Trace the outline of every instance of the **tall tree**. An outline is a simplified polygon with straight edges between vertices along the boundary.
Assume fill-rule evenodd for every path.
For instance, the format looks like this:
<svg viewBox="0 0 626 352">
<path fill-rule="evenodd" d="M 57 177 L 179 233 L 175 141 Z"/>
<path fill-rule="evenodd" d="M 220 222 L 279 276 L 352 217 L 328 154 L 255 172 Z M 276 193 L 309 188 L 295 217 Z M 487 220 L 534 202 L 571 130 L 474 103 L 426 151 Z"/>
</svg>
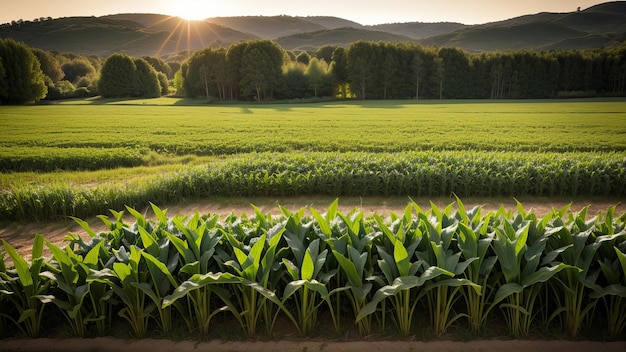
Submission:
<svg viewBox="0 0 626 352">
<path fill-rule="evenodd" d="M 248 42 L 242 58 L 240 71 L 241 75 L 240 87 L 243 94 L 249 96 L 254 96 L 257 101 L 261 101 L 265 97 L 271 97 L 273 89 L 277 87 L 282 78 L 282 67 L 285 60 L 285 55 L 283 50 L 279 45 L 272 41 L 264 40 L 257 40 Z"/>
<path fill-rule="evenodd" d="M 423 59 L 421 54 L 416 52 L 413 57 L 411 62 L 411 66 L 413 73 L 413 77 L 415 77 L 415 85 L 416 89 L 415 94 L 415 99 L 419 101 L 420 91 L 420 83 L 423 78 L 424 64 Z"/>
<path fill-rule="evenodd" d="M 314 56 L 320 60 L 324 60 L 329 66 L 332 61 L 332 56 L 334 52 L 338 47 L 336 46 L 330 45 L 326 45 L 317 49 L 314 55 Z"/>
<path fill-rule="evenodd" d="M 135 96 L 135 75 L 136 67 L 132 58 L 125 54 L 113 54 L 105 61 L 101 70 L 98 85 L 100 93 L 103 97 L 131 97 Z"/>
<path fill-rule="evenodd" d="M 157 72 L 145 59 L 137 58 L 133 60 L 135 65 L 134 80 L 135 91 L 133 95 L 140 97 L 159 97 L 161 94 L 161 86 L 158 79 Z"/>
<path fill-rule="evenodd" d="M 331 61 L 330 70 L 333 79 L 334 89 L 338 90 L 344 100 L 347 96 L 347 84 L 348 80 L 347 61 L 347 55 L 346 50 L 342 47 L 337 47 L 333 52 Z"/>
<path fill-rule="evenodd" d="M 442 58 L 437 56 L 434 60 L 434 69 L 435 67 L 434 78 L 438 85 L 439 90 L 438 88 L 439 98 L 440 100 L 443 99 L 443 88 L 445 76 L 445 71 L 444 62 Z"/>
<path fill-rule="evenodd" d="M 60 81 L 64 78 L 64 73 L 58 60 L 50 53 L 46 51 L 39 49 L 34 48 L 32 51 L 37 58 L 40 64 L 41 69 L 46 76 L 49 77 L 52 83 L 56 83 Z"/>
<path fill-rule="evenodd" d="M 247 42 L 241 42 L 229 46 L 227 50 L 226 56 L 227 78 L 230 99 L 235 100 L 240 98 L 240 84 L 242 76 L 241 72 L 242 60 L 248 44 Z"/>
<path fill-rule="evenodd" d="M 305 51 L 301 51 L 296 57 L 296 61 L 299 63 L 301 63 L 306 66 L 307 64 L 308 66 L 311 59 L 311 56 Z"/>
<path fill-rule="evenodd" d="M 10 38 L 8 39 L 0 39 L 0 59 L 2 62 L 4 73 L 4 79 L 0 80 L 0 103 L 7 104 L 22 104 L 27 102 L 36 101 L 45 97 L 47 89 L 42 71 L 39 62 L 28 46 Z"/>
<path fill-rule="evenodd" d="M 86 58 L 82 57 L 78 57 L 62 65 L 62 69 L 65 75 L 65 79 L 71 82 L 76 82 L 79 78 L 87 76 L 96 74 L 96 70 L 92 63 Z"/>
<path fill-rule="evenodd" d="M 226 99 L 228 78 L 226 59 L 226 50 L 221 48 L 217 49 L 211 48 L 206 48 L 193 54 L 188 61 L 188 67 L 184 84 L 187 96 L 194 97 L 205 96 L 207 99 L 211 96 L 221 99 Z"/>
<path fill-rule="evenodd" d="M 365 100 L 369 85 L 373 78 L 374 73 L 372 67 L 375 63 L 375 55 L 372 43 L 363 41 L 358 41 L 350 45 L 347 54 L 347 70 L 351 91 L 355 93 L 360 100 Z"/>
<path fill-rule="evenodd" d="M 317 98 L 318 96 L 318 91 L 324 83 L 326 76 L 327 70 L 327 66 L 324 61 L 320 62 L 317 58 L 312 58 L 310 61 L 305 73 L 305 75 L 309 81 L 309 85 L 314 91 L 314 97 Z"/>
</svg>

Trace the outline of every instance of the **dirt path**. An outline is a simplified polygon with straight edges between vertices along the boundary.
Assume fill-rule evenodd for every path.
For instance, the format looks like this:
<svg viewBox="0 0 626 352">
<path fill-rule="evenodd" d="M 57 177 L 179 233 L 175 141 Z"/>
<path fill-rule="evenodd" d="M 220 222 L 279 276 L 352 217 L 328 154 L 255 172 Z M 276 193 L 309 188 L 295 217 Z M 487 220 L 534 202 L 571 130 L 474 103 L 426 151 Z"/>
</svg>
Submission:
<svg viewBox="0 0 626 352">
<path fill-rule="evenodd" d="M 170 341 L 149 339 L 139 340 L 124 340 L 104 337 L 91 339 L 24 339 L 0 341 L 0 351 L 51 351 L 82 352 L 86 351 L 111 352 L 137 351 L 168 352 L 206 351 L 217 352 L 263 351 L 272 352 L 312 352 L 316 351 L 333 352 L 411 352 L 415 351 L 428 352 L 499 352 L 503 351 L 512 352 L 523 352 L 527 351 L 540 352 L 587 352 L 592 351 L 615 352 L 622 352 L 626 350 L 626 342 L 612 342 L 608 343 L 583 341 L 562 341 L 490 340 L 466 342 L 442 341 L 431 342 L 409 341 L 383 341 L 331 342 L 303 340 L 297 341 L 288 341 L 284 340 L 267 342 L 219 342 Z"/>
<path fill-rule="evenodd" d="M 218 214 L 221 218 L 230 215 L 255 214 L 250 204 L 255 204 L 263 213 L 280 214 L 279 204 L 292 211 L 296 211 L 301 208 L 313 207 L 322 213 L 335 199 L 330 197 L 297 197 L 293 198 L 232 198 L 218 199 L 168 206 L 161 209 L 167 209 L 167 216 L 182 215 L 193 215 L 196 211 L 202 214 Z M 69 233 L 73 233 L 83 236 L 87 236 L 85 231 L 72 220 L 65 221 L 0 224 L 0 238 L 8 242 L 28 259 L 33 240 L 35 234 L 43 234 L 46 239 L 57 245 L 62 245 L 65 237 Z M 342 197 L 339 203 L 340 211 L 346 213 L 356 209 L 363 211 L 366 215 L 374 213 L 388 216 L 391 212 L 402 213 L 409 202 L 405 197 L 386 198 L 380 197 Z M 572 211 L 578 211 L 584 207 L 589 206 L 588 215 L 592 216 L 617 204 L 617 213 L 626 211 L 625 200 L 595 200 L 591 201 L 579 200 L 572 202 Z M 516 211 L 516 204 L 514 200 L 509 198 L 470 198 L 464 200 L 465 207 L 469 209 L 475 206 L 481 206 L 485 212 L 497 209 L 502 206 L 511 211 Z M 571 202 L 560 199 L 541 199 L 520 200 L 526 210 L 541 215 L 548 213 L 554 208 L 559 209 Z M 90 219 L 85 219 L 96 233 L 108 230 L 101 221 L 95 217 Z M 453 202 L 452 198 L 437 198 L 432 201 L 439 207 L 444 207 Z M 419 206 L 425 210 L 430 209 L 430 201 L 425 199 L 415 199 Z M 151 210 L 147 210 L 143 212 L 149 218 L 153 215 Z"/>
</svg>

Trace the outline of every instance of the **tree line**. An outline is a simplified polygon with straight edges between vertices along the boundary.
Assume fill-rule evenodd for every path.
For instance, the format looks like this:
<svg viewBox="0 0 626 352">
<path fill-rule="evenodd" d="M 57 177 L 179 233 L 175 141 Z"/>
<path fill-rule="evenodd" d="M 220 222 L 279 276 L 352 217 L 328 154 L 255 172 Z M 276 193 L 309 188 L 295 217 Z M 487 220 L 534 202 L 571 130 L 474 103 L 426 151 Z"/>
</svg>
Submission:
<svg viewBox="0 0 626 352">
<path fill-rule="evenodd" d="M 624 96 L 626 92 L 626 46 L 604 49 L 543 51 L 525 50 L 473 53 L 450 47 L 425 47 L 414 43 L 357 41 L 348 47 L 325 46 L 313 52 L 288 52 L 274 42 L 267 40 L 246 41 L 219 48 L 208 47 L 192 53 L 182 62 L 169 62 L 153 57 L 132 58 L 124 54 L 115 54 L 106 59 L 69 53 L 49 52 L 28 47 L 11 39 L 0 40 L 0 103 L 11 104 L 31 101 L 97 95 L 108 97 L 155 97 L 175 92 L 181 96 L 219 100 L 253 101 L 316 98 L 397 99 L 532 99 L 595 96 Z"/>
</svg>

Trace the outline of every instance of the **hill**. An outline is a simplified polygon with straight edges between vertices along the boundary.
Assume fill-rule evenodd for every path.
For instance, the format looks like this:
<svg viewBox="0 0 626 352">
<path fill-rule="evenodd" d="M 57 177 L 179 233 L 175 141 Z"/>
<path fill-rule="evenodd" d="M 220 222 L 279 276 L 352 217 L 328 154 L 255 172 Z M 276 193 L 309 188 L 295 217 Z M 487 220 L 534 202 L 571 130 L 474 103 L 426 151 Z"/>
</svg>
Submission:
<svg viewBox="0 0 626 352">
<path fill-rule="evenodd" d="M 456 46 L 471 51 L 486 51 L 512 49 L 580 49 L 607 47 L 620 45 L 626 38 L 626 2 L 620 1 L 597 5 L 585 10 L 568 13 L 541 13 L 523 16 L 507 20 L 469 27 L 453 32 L 424 39 L 419 42 L 425 45 Z"/>
<path fill-rule="evenodd" d="M 275 39 L 281 36 L 290 35 L 300 33 L 311 32 L 326 29 L 326 27 L 320 24 L 312 22 L 300 17 L 282 16 L 243 16 L 239 17 L 218 17 L 205 19 L 206 21 L 224 26 L 238 31 L 250 33 L 262 38 L 269 39 Z"/>
<path fill-rule="evenodd" d="M 582 11 L 566 13 L 540 13 L 522 16 L 502 21 L 470 26 L 457 23 L 394 23 L 366 26 L 342 18 L 327 16 L 294 17 L 290 16 L 249 16 L 209 18 L 203 21 L 187 21 L 177 17 L 155 14 L 119 14 L 100 17 L 73 17 L 0 25 L 0 38 L 11 37 L 32 46 L 48 50 L 69 51 L 90 55 L 107 56 L 115 52 L 122 52 L 135 56 L 148 55 L 166 57 L 171 57 L 181 52 L 197 50 L 210 45 L 217 46 L 258 38 L 273 39 L 287 49 L 298 50 L 314 50 L 325 45 L 339 45 L 346 46 L 357 40 L 378 41 L 417 41 L 425 45 L 452 46 L 478 52 L 483 51 L 527 49 L 582 49 L 618 46 L 626 41 L 626 1 L 613 1 L 591 7 Z"/>
<path fill-rule="evenodd" d="M 371 30 L 347 27 L 323 30 L 314 32 L 297 34 L 278 38 L 276 42 L 284 48 L 288 50 L 315 50 L 320 47 L 325 45 L 342 46 L 347 47 L 352 43 L 360 40 L 375 41 L 387 41 L 391 42 L 404 41 L 413 41 L 408 37 L 381 31 L 375 31 Z"/>
<path fill-rule="evenodd" d="M 421 39 L 453 32 L 469 27 L 463 24 L 447 22 L 435 23 L 409 22 L 411 23 L 400 23 L 384 24 L 369 26 L 365 27 L 368 29 L 387 32 L 408 37 L 414 39 Z"/>
<path fill-rule="evenodd" d="M 122 52 L 134 56 L 150 55 L 163 56 L 186 50 L 197 50 L 206 46 L 258 38 L 253 35 L 236 31 L 216 24 L 200 21 L 186 21 L 176 17 L 145 14 L 125 14 L 100 17 L 71 17 L 55 19 L 39 22 L 24 22 L 14 26 L 6 25 L 0 27 L 0 38 L 9 37 L 24 42 L 30 46 L 48 50 L 67 51 L 105 57 L 116 52 Z"/>
</svg>

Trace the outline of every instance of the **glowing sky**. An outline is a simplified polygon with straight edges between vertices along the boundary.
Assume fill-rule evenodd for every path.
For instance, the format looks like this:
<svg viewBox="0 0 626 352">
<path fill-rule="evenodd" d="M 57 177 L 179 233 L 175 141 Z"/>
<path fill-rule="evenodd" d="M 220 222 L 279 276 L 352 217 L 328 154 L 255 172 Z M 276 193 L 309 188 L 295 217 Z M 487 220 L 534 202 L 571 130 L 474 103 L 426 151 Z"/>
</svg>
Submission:
<svg viewBox="0 0 626 352">
<path fill-rule="evenodd" d="M 580 7 L 584 9 L 594 5 L 609 1 L 597 0 L 378 0 L 374 1 L 366 0 L 291 0 L 287 1 L 269 0 L 102 0 L 98 1 L 82 0 L 0 0 L 0 24 L 20 19 L 29 20 L 41 17 L 98 16 L 121 13 L 155 13 L 173 15 L 194 19 L 223 16 L 287 15 L 300 16 L 336 16 L 366 25 L 373 24 L 399 22 L 459 22 L 467 24 L 477 24 L 508 19 L 514 17 L 542 12 L 571 12 Z"/>
</svg>

